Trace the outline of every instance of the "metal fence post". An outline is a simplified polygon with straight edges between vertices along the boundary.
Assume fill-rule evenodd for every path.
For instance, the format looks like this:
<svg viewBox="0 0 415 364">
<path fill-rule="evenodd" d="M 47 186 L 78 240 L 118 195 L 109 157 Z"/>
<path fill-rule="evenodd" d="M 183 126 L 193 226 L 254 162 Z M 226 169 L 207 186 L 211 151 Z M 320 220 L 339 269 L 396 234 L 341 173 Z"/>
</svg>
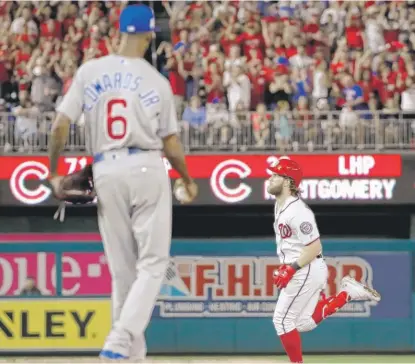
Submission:
<svg viewBox="0 0 415 364">
<path fill-rule="evenodd" d="M 56 296 L 62 296 L 62 269 L 62 259 L 63 257 L 61 252 L 59 251 L 58 253 L 57 251 L 55 257 L 56 261 L 55 263 L 56 267 L 55 271 L 56 279 Z"/>
</svg>

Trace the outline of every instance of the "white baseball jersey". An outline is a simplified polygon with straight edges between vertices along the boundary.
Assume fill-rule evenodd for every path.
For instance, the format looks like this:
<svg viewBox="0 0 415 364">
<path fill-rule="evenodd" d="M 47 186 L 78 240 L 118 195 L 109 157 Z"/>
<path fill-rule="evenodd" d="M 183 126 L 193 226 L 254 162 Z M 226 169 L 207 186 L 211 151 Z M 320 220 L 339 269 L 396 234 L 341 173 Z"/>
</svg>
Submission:
<svg viewBox="0 0 415 364">
<path fill-rule="evenodd" d="M 289 197 L 285 202 L 283 206 L 279 206 L 275 203 L 275 215 L 274 230 L 276 235 L 277 253 L 281 263 L 286 264 L 290 264 L 296 261 L 300 256 L 305 246 L 317 240 L 320 236 L 315 219 L 314 212 L 298 197 Z"/>
<path fill-rule="evenodd" d="M 84 113 L 87 144 L 89 152 L 93 154 L 128 147 L 134 147 L 146 150 L 162 150 L 162 138 L 177 133 L 178 129 L 173 94 L 168 81 L 152 66 L 145 59 L 124 57 L 117 55 L 109 55 L 104 57 L 86 62 L 78 69 L 71 86 L 57 110 L 67 116 L 74 122 L 78 121 L 82 113 Z"/>
</svg>

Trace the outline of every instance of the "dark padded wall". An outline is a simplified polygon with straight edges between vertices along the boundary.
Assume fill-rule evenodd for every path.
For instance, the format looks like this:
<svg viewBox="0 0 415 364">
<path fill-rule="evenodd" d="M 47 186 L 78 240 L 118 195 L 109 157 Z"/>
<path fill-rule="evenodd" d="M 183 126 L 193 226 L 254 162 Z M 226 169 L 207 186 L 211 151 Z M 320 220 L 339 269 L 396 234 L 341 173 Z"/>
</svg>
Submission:
<svg viewBox="0 0 415 364">
<path fill-rule="evenodd" d="M 174 208 L 174 237 L 227 237 L 231 238 L 258 237 L 273 237 L 273 206 L 268 206 L 206 206 L 202 207 L 194 206 L 178 206 Z M 313 206 L 322 236 L 339 237 L 374 237 L 397 238 L 409 238 L 410 224 L 410 216 L 414 208 L 407 206 L 382 206 L 337 207 L 333 206 Z M 67 220 L 63 223 L 59 223 L 53 220 L 53 214 L 56 208 L 36 207 L 18 207 L 11 208 L 1 207 L 0 212 L 0 232 L 93 232 L 98 231 L 96 216 L 96 211 L 94 207 L 69 208 L 67 212 Z"/>
</svg>

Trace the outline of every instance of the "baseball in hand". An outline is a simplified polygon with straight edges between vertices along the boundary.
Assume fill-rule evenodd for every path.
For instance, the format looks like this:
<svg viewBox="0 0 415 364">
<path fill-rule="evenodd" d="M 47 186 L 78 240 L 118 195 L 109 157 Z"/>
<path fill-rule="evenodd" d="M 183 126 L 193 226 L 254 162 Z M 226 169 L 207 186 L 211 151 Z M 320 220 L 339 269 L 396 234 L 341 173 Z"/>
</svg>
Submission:
<svg viewBox="0 0 415 364">
<path fill-rule="evenodd" d="M 179 202 L 184 202 L 188 200 L 189 200 L 189 196 L 185 187 L 183 186 L 179 186 L 174 190 L 174 194 L 176 198 Z"/>
</svg>

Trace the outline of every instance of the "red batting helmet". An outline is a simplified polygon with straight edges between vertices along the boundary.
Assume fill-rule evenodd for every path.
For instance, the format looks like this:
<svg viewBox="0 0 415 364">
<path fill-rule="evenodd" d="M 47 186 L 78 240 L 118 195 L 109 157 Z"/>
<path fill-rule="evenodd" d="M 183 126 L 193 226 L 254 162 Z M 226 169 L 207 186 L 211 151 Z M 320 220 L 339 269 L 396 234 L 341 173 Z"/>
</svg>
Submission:
<svg viewBox="0 0 415 364">
<path fill-rule="evenodd" d="M 269 171 L 280 176 L 285 177 L 291 178 L 294 182 L 297 187 L 299 186 L 302 179 L 302 169 L 298 163 L 286 157 L 281 157 L 277 162 L 268 168 Z"/>
</svg>

